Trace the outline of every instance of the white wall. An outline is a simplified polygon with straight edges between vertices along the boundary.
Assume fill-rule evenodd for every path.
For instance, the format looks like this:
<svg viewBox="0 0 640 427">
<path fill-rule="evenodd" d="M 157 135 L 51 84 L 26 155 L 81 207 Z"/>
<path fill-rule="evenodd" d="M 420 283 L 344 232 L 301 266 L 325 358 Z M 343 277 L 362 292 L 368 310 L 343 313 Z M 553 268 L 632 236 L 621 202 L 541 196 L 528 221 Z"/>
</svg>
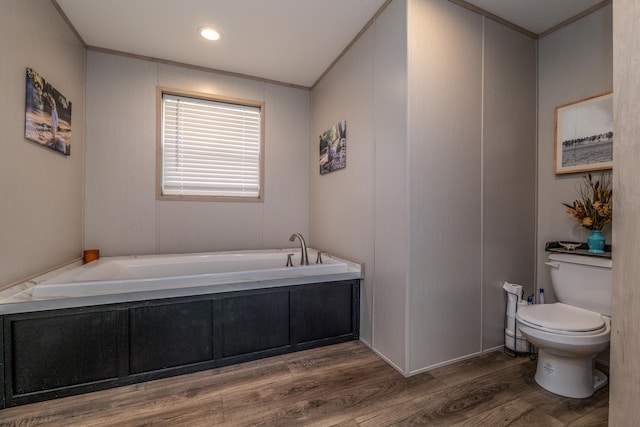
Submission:
<svg viewBox="0 0 640 427">
<path fill-rule="evenodd" d="M 409 116 L 410 222 L 409 237 L 410 249 L 409 342 L 411 347 L 409 370 L 413 372 L 433 365 L 481 351 L 481 244 L 482 222 L 481 138 L 482 126 L 482 17 L 449 2 L 424 0 L 414 0 L 409 3 Z"/>
<path fill-rule="evenodd" d="M 312 120 L 309 146 L 310 156 L 309 160 L 311 205 L 310 214 L 310 236 L 314 245 L 328 252 L 349 257 L 365 263 L 365 278 L 361 288 L 361 338 L 367 342 L 371 342 L 372 285 L 375 275 L 373 260 L 373 212 L 374 208 L 373 191 L 374 178 L 373 107 L 372 98 L 373 75 L 372 71 L 374 38 L 370 28 L 312 92 Z M 319 135 L 342 120 L 347 120 L 347 153 L 346 168 L 321 176 L 319 172 Z"/>
<path fill-rule="evenodd" d="M 375 224 L 374 240 L 375 256 L 373 329 L 372 333 L 374 348 L 399 370 L 406 372 L 408 360 L 408 325 L 409 243 L 407 235 L 409 221 L 408 154 L 408 78 L 407 1 L 393 1 L 375 23 L 374 76 L 374 131 L 375 149 L 374 178 Z"/>
<path fill-rule="evenodd" d="M 410 268 L 410 373 L 503 345 L 504 341 L 504 292 L 501 287 L 505 279 L 533 288 L 535 224 L 534 210 L 535 198 L 535 40 L 451 3 L 434 0 L 412 0 L 409 8 L 410 96 L 409 110 L 411 191 Z"/>
<path fill-rule="evenodd" d="M 0 158 L 0 279 L 0 287 L 81 257 L 82 251 L 83 210 L 84 120 L 84 67 L 85 51 L 49 0 L 3 0 L 0 4 L 0 91 L 2 98 L 0 105 L 0 127 L 2 131 L 2 154 Z M 24 137 L 25 111 L 25 69 L 31 67 L 72 102 L 72 127 L 71 156 L 67 157 L 28 141 Z"/>
<path fill-rule="evenodd" d="M 87 121 L 85 246 L 99 248 L 104 255 L 187 252 L 282 247 L 293 246 L 287 239 L 294 232 L 308 233 L 309 202 L 308 187 L 308 142 L 310 115 L 310 95 L 309 91 L 109 54 L 89 50 L 87 57 Z M 181 202 L 156 200 L 156 86 L 168 87 L 265 102 L 265 203 Z"/>
<path fill-rule="evenodd" d="M 535 154 L 535 42 L 494 23 L 488 24 L 490 36 L 483 38 L 483 18 L 444 0 L 393 0 L 366 33 L 312 92 L 313 113 L 311 163 L 317 171 L 317 135 L 340 120 L 347 119 L 348 168 L 322 177 L 311 169 L 311 233 L 314 241 L 331 250 L 342 251 L 367 263 L 362 317 L 363 337 L 379 354 L 406 375 L 502 344 L 503 335 L 504 296 L 500 287 L 504 279 L 533 282 Z M 488 62 L 489 76 L 483 80 L 483 60 Z M 486 253 L 487 274 L 483 277 L 483 257 Z M 492 44 L 483 57 L 483 42 Z M 498 169 L 495 164 L 510 161 L 514 162 Z M 496 234 L 483 242 L 482 233 Z M 500 200 L 499 193 L 514 199 Z M 511 247 L 515 241 L 521 246 L 516 250 Z M 507 62 L 500 55 L 510 55 Z"/>
<path fill-rule="evenodd" d="M 554 301 L 548 268 L 544 264 L 547 255 L 544 250 L 545 242 L 562 240 L 586 242 L 589 231 L 575 223 L 573 217 L 565 213 L 563 202 L 572 202 L 577 196 L 575 187 L 584 174 L 554 175 L 554 117 L 555 107 L 612 90 L 613 78 L 612 51 L 612 8 L 608 6 L 586 17 L 543 38 L 539 42 L 538 159 L 538 227 L 536 248 L 538 253 L 537 268 L 537 288 L 544 288 L 549 301 Z M 604 233 L 608 244 L 612 244 L 610 227 Z"/>
<path fill-rule="evenodd" d="M 483 282 L 482 297 L 483 351 L 504 344 L 504 321 L 505 301 L 502 286 L 505 280 L 523 285 L 525 298 L 535 290 L 535 241 L 536 130 L 537 58 L 536 41 L 490 20 L 485 20 L 483 116 L 482 191 L 483 201 L 482 270 Z"/>
<path fill-rule="evenodd" d="M 616 243 L 614 249 L 612 338 L 611 349 L 609 424 L 613 426 L 640 426 L 640 407 L 637 400 L 640 395 L 640 299 L 640 264 L 637 257 L 640 252 L 640 221 L 638 217 L 640 210 L 640 132 L 640 80 L 638 76 L 638 65 L 640 61 L 640 34 L 637 29 L 640 18 L 640 4 L 634 0 L 615 0 L 613 7 L 613 23 L 614 115 L 615 150 L 614 155 L 614 219 L 613 236 Z"/>
</svg>

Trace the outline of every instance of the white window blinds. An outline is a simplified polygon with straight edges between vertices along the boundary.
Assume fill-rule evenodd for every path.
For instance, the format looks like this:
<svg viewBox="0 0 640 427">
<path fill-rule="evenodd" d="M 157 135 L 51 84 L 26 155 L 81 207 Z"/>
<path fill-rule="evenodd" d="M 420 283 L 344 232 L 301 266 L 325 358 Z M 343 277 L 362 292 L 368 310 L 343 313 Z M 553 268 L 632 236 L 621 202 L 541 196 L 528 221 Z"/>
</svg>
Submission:
<svg viewBox="0 0 640 427">
<path fill-rule="evenodd" d="M 221 102 L 162 93 L 162 195 L 205 196 L 217 196 L 258 198 L 260 194 L 261 107 Z"/>
</svg>

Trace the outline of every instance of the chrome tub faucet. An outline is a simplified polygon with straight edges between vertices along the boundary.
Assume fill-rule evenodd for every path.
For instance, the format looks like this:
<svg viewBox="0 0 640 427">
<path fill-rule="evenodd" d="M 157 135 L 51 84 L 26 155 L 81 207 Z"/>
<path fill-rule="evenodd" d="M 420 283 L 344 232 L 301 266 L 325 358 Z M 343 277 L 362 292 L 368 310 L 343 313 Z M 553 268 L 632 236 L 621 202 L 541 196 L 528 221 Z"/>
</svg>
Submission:
<svg viewBox="0 0 640 427">
<path fill-rule="evenodd" d="M 300 233 L 295 233 L 290 236 L 289 241 L 294 242 L 295 238 L 298 237 L 301 247 L 301 260 L 300 265 L 309 265 L 309 261 L 308 259 L 306 243 L 303 237 Z"/>
</svg>

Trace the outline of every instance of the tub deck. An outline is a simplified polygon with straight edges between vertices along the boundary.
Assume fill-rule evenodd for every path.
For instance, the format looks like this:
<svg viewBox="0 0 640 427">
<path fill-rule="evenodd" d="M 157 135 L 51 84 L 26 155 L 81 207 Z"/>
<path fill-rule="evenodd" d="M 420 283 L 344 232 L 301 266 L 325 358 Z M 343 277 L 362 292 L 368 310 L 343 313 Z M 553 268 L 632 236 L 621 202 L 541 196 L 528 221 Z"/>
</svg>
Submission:
<svg viewBox="0 0 640 427">
<path fill-rule="evenodd" d="M 362 279 L 364 265 L 326 254 L 322 255 L 323 264 L 315 264 L 317 250 L 309 248 L 308 253 L 311 265 L 300 266 L 300 249 L 281 249 L 141 256 L 107 257 L 83 265 L 79 262 L 17 286 L 0 294 L 0 314 L 14 313 L 125 302 L 267 288 L 344 280 Z M 287 267 L 287 254 L 292 254 L 293 267 Z"/>
</svg>

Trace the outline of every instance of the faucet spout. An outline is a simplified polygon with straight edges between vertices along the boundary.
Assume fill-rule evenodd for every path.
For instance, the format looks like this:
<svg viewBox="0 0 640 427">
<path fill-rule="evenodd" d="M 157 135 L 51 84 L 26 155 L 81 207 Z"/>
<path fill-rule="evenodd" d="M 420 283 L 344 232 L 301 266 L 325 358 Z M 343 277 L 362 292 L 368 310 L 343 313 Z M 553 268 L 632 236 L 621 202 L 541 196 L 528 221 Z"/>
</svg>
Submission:
<svg viewBox="0 0 640 427">
<path fill-rule="evenodd" d="M 300 265 L 309 265 L 306 243 L 303 237 L 300 233 L 295 233 L 290 236 L 289 241 L 293 242 L 297 236 L 298 240 L 299 239 L 301 247 L 301 258 Z"/>
</svg>

